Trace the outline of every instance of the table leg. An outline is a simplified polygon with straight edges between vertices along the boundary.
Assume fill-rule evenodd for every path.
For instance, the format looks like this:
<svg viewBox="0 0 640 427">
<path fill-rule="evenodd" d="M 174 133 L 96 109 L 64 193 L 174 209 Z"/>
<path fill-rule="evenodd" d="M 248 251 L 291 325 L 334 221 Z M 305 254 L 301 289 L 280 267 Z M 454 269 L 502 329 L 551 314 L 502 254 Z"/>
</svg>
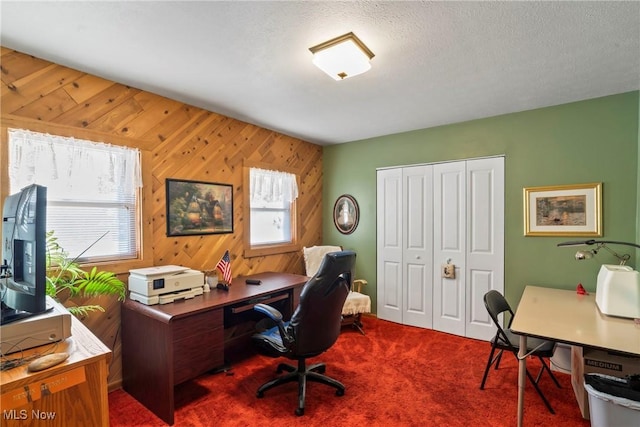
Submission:
<svg viewBox="0 0 640 427">
<path fill-rule="evenodd" d="M 517 424 L 518 427 L 522 427 L 523 423 L 524 407 L 524 395 L 526 383 L 526 361 L 527 337 L 523 335 L 520 335 L 519 340 L 519 352 L 518 357 L 519 361 L 518 366 L 518 401 Z"/>
</svg>

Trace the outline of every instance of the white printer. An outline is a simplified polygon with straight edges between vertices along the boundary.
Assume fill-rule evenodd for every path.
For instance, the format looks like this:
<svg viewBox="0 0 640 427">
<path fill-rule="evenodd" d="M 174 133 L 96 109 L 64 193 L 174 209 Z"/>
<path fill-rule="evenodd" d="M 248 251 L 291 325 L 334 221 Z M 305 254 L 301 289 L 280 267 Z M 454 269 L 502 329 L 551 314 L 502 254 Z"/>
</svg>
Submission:
<svg viewBox="0 0 640 427">
<path fill-rule="evenodd" d="M 203 294 L 204 279 L 204 275 L 201 271 L 192 270 L 186 267 L 174 265 L 167 265 L 130 270 L 128 285 L 130 293 L 130 299 L 149 305 L 170 303 L 180 299 L 187 299 Z"/>
<path fill-rule="evenodd" d="M 640 318 L 640 273 L 625 265 L 611 265 L 603 264 L 601 267 L 597 277 L 596 298 L 596 304 L 602 313 L 612 316 L 634 319 Z"/>
</svg>

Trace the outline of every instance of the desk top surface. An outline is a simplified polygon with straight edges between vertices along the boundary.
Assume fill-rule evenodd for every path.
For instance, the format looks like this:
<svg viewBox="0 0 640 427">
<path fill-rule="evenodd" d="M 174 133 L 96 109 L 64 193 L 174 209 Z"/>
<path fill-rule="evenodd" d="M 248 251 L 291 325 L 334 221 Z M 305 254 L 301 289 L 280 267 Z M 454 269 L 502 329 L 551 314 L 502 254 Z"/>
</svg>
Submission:
<svg viewBox="0 0 640 427">
<path fill-rule="evenodd" d="M 288 273 L 266 272 L 247 276 L 242 276 L 234 278 L 228 291 L 221 290 L 215 288 L 191 299 L 182 300 L 167 304 L 147 305 L 128 299 L 124 302 L 124 308 L 144 312 L 157 318 L 162 318 L 166 323 L 174 317 L 189 315 L 197 312 L 239 303 L 304 285 L 310 279 L 306 276 Z M 250 285 L 245 283 L 246 278 L 258 279 L 263 283 L 259 285 Z"/>
<path fill-rule="evenodd" d="M 601 313 L 595 304 L 595 294 L 585 295 L 580 295 L 571 290 L 564 290 L 532 286 L 527 286 L 523 294 L 515 314 L 511 327 L 512 331 L 524 335 L 553 340 L 570 344 L 590 347 L 636 355 L 640 355 L 640 323 L 636 323 L 633 319 L 626 319 L 608 316 Z"/>
</svg>

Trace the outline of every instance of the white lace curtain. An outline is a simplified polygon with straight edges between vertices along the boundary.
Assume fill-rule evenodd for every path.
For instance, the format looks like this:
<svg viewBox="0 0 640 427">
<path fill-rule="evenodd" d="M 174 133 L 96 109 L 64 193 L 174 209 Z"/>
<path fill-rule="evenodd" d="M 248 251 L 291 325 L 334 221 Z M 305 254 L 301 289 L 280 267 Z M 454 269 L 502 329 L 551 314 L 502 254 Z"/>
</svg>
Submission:
<svg viewBox="0 0 640 427">
<path fill-rule="evenodd" d="M 23 130 L 9 129 L 9 175 L 12 193 L 32 183 L 47 185 L 48 197 L 60 200 L 77 198 L 80 194 L 83 199 L 99 199 L 120 193 L 131 194 L 142 185 L 140 151 L 136 149 L 86 141 Z"/>
<path fill-rule="evenodd" d="M 261 207 L 277 207 L 282 208 L 294 201 L 298 196 L 298 189 L 295 175 L 290 173 L 256 168 L 250 168 L 250 200 L 252 208 Z"/>
</svg>

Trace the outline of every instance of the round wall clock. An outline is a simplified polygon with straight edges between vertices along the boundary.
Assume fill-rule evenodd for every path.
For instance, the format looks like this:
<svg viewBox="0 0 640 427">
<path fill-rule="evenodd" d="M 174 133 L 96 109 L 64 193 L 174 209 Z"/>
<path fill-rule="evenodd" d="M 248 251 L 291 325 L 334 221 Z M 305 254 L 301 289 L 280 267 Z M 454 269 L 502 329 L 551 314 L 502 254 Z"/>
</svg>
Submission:
<svg viewBox="0 0 640 427">
<path fill-rule="evenodd" d="M 350 195 L 344 194 L 337 199 L 334 205 L 333 218 L 336 228 L 343 234 L 351 234 L 357 227 L 359 219 L 359 207 L 354 197 Z"/>
</svg>

